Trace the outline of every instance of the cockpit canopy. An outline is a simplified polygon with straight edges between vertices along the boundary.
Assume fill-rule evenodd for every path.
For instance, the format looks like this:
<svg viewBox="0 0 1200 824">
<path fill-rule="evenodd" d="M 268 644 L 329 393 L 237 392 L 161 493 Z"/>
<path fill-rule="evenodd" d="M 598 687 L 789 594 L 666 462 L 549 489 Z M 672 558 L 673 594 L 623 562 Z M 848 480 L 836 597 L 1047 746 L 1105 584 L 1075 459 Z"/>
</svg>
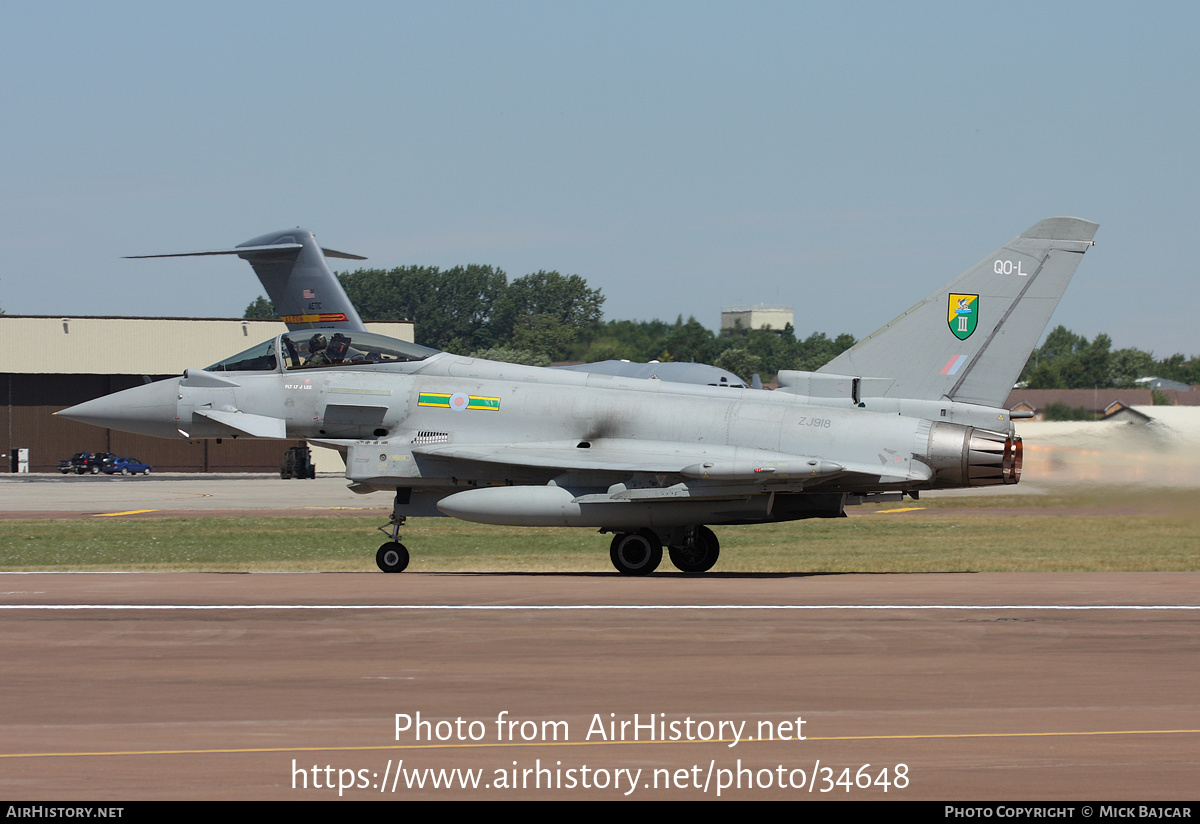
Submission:
<svg viewBox="0 0 1200 824">
<path fill-rule="evenodd" d="M 279 370 L 281 354 L 283 367 L 286 371 L 322 367 L 336 367 L 421 361 L 439 352 L 434 349 L 372 333 L 341 330 L 318 330 L 304 333 L 288 332 L 205 368 L 211 372 L 254 371 L 274 371 Z"/>
</svg>

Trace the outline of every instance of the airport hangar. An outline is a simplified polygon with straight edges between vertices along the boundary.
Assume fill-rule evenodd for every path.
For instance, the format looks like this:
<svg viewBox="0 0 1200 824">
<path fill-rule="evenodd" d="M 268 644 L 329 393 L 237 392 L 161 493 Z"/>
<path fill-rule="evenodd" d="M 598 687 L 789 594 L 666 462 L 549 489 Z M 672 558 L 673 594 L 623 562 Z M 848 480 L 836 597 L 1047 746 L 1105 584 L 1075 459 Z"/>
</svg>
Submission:
<svg viewBox="0 0 1200 824">
<path fill-rule="evenodd" d="M 0 434 L 5 470 L 15 471 L 15 461 L 10 458 L 17 449 L 28 449 L 28 472 L 56 472 L 59 461 L 81 451 L 106 452 L 135 457 L 153 466 L 155 471 L 192 472 L 278 472 L 284 451 L 305 441 L 281 441 L 226 438 L 218 440 L 174 441 L 104 429 L 54 417 L 55 411 L 152 380 L 180 376 L 186 368 L 202 368 L 288 330 L 282 321 L 228 319 L 28 316 L 0 315 L 0 330 L 6 345 L 0 349 L 0 389 L 5 395 L 0 410 Z M 367 330 L 412 343 L 415 329 L 411 321 L 366 322 Z M 313 449 L 318 471 L 343 471 L 340 456 L 333 450 Z"/>
</svg>

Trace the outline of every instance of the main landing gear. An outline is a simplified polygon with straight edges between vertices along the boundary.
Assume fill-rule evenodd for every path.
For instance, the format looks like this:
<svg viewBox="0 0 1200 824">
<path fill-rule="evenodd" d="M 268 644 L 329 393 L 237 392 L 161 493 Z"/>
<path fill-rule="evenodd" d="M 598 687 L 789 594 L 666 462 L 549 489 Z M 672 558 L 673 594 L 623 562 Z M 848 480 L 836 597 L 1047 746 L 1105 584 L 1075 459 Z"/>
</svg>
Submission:
<svg viewBox="0 0 1200 824">
<path fill-rule="evenodd" d="M 649 575 L 658 567 L 662 559 L 663 543 L 656 532 L 650 529 L 642 529 L 635 532 L 617 533 L 613 538 L 610 548 L 610 558 L 615 568 L 624 575 L 637 576 Z M 703 525 L 670 532 L 668 539 L 674 542 L 668 548 L 669 556 L 673 565 L 682 572 L 693 573 L 702 573 L 711 569 L 719 558 L 719 542 L 713 531 Z"/>
<path fill-rule="evenodd" d="M 690 573 L 703 573 L 709 571 L 717 562 L 719 555 L 719 542 L 712 530 L 704 526 L 699 526 L 694 530 L 694 534 L 680 546 L 672 546 L 669 551 L 671 561 L 680 571 Z"/>
<path fill-rule="evenodd" d="M 633 576 L 648 575 L 656 570 L 662 559 L 662 543 L 652 530 L 644 529 L 633 533 L 619 533 L 614 536 L 610 548 L 610 558 L 617 570 L 623 574 Z"/>
</svg>

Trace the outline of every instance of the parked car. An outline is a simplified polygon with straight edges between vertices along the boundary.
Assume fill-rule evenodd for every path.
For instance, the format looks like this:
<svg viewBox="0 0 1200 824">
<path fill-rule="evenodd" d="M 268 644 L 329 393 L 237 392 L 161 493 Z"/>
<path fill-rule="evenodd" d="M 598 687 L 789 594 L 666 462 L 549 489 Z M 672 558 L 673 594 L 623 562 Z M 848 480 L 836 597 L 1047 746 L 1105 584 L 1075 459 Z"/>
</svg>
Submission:
<svg viewBox="0 0 1200 824">
<path fill-rule="evenodd" d="M 76 468 L 83 466 L 89 454 L 85 452 L 75 453 L 71 458 L 58 461 L 58 469 L 63 474 L 67 474 L 74 472 L 81 474 L 82 470 Z"/>
<path fill-rule="evenodd" d="M 64 474 L 71 472 L 78 474 L 99 474 L 107 464 L 117 457 L 111 453 L 105 452 L 90 453 L 86 452 L 78 452 L 68 459 L 59 462 L 58 470 Z"/>
<path fill-rule="evenodd" d="M 132 457 L 115 457 L 103 464 L 102 471 L 107 474 L 140 474 L 148 475 L 152 472 L 152 467 Z"/>
</svg>

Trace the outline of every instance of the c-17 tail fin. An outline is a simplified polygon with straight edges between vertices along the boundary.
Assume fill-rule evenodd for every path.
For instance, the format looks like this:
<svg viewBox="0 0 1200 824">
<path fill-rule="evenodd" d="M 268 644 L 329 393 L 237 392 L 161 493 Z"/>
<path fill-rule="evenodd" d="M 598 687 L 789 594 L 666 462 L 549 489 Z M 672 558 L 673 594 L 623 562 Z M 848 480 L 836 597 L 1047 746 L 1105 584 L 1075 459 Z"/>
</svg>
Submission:
<svg viewBox="0 0 1200 824">
<path fill-rule="evenodd" d="M 882 396 L 930 400 L 945 399 L 1000 408 L 1033 350 L 1099 225 L 1078 218 L 1059 217 L 1043 220 L 922 301 L 818 370 L 822 373 L 894 379 Z"/>
<path fill-rule="evenodd" d="M 365 331 L 362 321 L 338 280 L 325 261 L 326 257 L 361 260 L 365 257 L 319 247 L 311 231 L 298 228 L 262 235 L 231 249 L 171 254 L 130 256 L 134 258 L 154 258 L 219 255 L 237 255 L 251 264 L 281 317 L 292 331 L 313 328 L 325 328 Z"/>
</svg>

